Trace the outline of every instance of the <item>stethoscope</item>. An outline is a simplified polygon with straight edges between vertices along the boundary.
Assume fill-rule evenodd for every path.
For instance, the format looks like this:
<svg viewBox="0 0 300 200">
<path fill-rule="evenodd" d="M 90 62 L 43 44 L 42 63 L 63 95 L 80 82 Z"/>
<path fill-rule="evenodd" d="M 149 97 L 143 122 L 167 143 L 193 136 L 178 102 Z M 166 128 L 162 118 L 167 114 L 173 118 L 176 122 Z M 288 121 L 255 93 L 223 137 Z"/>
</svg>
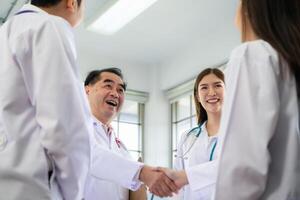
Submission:
<svg viewBox="0 0 300 200">
<path fill-rule="evenodd" d="M 199 137 L 201 134 L 202 130 L 201 126 L 202 128 L 203 123 L 198 126 L 194 128 L 193 128 L 187 133 L 183 142 L 181 145 L 182 147 L 185 144 L 190 137 L 194 136 L 194 138 L 191 144 L 187 149 L 186 151 L 181 154 L 183 155 L 175 155 L 175 157 L 180 158 L 183 160 L 189 159 L 188 158 L 186 155 L 190 152 L 196 141 Z M 209 157 L 209 161 L 212 161 L 213 159 L 213 158 L 217 143 L 217 140 L 216 140 L 213 146 Z"/>
<path fill-rule="evenodd" d="M 189 158 L 186 155 L 190 152 L 196 141 L 199 137 L 201 134 L 202 130 L 201 126 L 202 128 L 203 123 L 198 126 L 194 128 L 193 128 L 187 133 L 185 138 L 182 144 L 180 145 L 182 146 L 186 143 L 189 138 L 189 137 L 194 136 L 194 140 L 193 141 L 187 150 L 181 155 L 175 155 L 175 157 L 180 158 L 183 160 Z M 216 140 L 213 146 L 209 157 L 209 161 L 211 161 L 213 160 L 213 156 L 216 148 L 217 142 L 217 140 Z M 154 194 L 151 195 L 151 200 L 155 199 L 154 198 Z"/>
</svg>

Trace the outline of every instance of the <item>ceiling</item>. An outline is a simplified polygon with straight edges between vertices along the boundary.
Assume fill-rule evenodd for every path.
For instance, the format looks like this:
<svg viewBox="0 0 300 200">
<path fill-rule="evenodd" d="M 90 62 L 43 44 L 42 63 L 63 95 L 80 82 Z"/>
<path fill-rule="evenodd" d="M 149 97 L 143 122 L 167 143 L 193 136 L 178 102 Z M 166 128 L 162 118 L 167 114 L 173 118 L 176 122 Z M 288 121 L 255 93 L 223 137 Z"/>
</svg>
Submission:
<svg viewBox="0 0 300 200">
<path fill-rule="evenodd" d="M 149 8 L 118 32 L 110 36 L 102 35 L 90 32 L 85 29 L 89 20 L 96 16 L 98 11 L 104 6 L 112 0 L 86 0 L 86 17 L 82 25 L 75 31 L 78 47 L 83 52 L 92 52 L 97 55 L 113 59 L 124 60 L 137 63 L 148 64 L 159 64 L 175 58 L 179 56 L 190 49 L 197 49 L 201 48 L 213 52 L 215 48 L 220 48 L 220 40 L 229 40 L 232 47 L 237 43 L 237 35 L 233 23 L 234 16 L 237 0 L 159 0 Z M 11 5 L 16 0 L 0 0 L 0 18 L 5 17 Z M 19 0 L 14 7 L 14 10 L 18 9 L 27 0 Z M 211 41 L 209 46 L 207 46 L 207 41 Z"/>
</svg>

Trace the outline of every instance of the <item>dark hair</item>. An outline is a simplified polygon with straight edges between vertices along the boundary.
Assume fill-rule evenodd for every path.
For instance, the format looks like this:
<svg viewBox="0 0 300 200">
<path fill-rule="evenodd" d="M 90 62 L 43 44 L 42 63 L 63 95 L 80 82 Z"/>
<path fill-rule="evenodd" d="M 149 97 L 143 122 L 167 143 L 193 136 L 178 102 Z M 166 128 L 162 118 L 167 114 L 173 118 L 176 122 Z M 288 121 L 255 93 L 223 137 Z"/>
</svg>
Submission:
<svg viewBox="0 0 300 200">
<path fill-rule="evenodd" d="M 123 85 L 124 90 L 126 90 L 127 85 L 123 78 L 123 75 L 121 69 L 117 68 L 104 68 L 106 69 L 98 70 L 94 70 L 88 73 L 88 74 L 85 80 L 84 84 L 85 86 L 89 85 L 93 85 L 97 82 L 101 80 L 101 75 L 103 72 L 107 72 L 112 73 L 120 77 L 122 80 L 124 84 Z"/>
<path fill-rule="evenodd" d="M 197 122 L 198 126 L 206 121 L 207 121 L 207 113 L 203 106 L 201 104 L 198 99 L 198 87 L 200 82 L 206 75 L 213 74 L 215 75 L 225 83 L 224 78 L 224 74 L 220 69 L 214 68 L 205 68 L 197 77 L 194 86 L 194 101 L 196 110 Z"/>
<path fill-rule="evenodd" d="M 60 1 L 61 3 L 61 0 L 31 0 L 31 4 L 39 7 L 48 7 L 57 5 Z M 77 0 L 78 7 L 79 6 L 81 5 L 81 0 Z"/>
<path fill-rule="evenodd" d="M 300 94 L 300 0 L 241 0 L 242 15 L 243 29 L 243 35 L 246 31 L 245 24 L 249 22 L 253 30 L 258 37 L 270 43 L 272 47 L 276 49 L 281 57 L 287 62 L 291 70 L 295 75 L 297 83 L 298 98 Z"/>
</svg>

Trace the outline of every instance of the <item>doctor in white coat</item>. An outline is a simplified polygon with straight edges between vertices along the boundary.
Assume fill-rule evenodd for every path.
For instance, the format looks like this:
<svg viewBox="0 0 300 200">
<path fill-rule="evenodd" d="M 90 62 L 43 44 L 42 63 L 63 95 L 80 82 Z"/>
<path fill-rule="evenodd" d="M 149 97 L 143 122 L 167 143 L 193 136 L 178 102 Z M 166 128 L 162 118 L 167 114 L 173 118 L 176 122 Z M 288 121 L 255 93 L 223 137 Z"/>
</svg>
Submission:
<svg viewBox="0 0 300 200">
<path fill-rule="evenodd" d="M 129 196 L 129 190 L 114 182 L 109 181 L 94 177 L 92 171 L 97 170 L 97 166 L 93 164 L 93 158 L 97 155 L 98 151 L 94 151 L 94 147 L 100 146 L 125 158 L 131 160 L 133 160 L 124 144 L 116 136 L 111 126 L 112 121 L 121 110 L 125 97 L 126 83 L 124 82 L 121 70 L 117 68 L 107 68 L 105 69 L 91 71 L 87 76 L 85 82 L 85 89 L 93 115 L 94 132 L 91 136 L 91 160 L 92 158 L 91 167 L 92 169 L 88 177 L 85 192 L 85 200 L 99 200 L 103 199 L 116 200 L 128 200 Z M 114 167 L 119 168 L 119 166 L 111 166 L 112 169 Z M 111 173 L 109 170 L 105 173 Z"/>
<path fill-rule="evenodd" d="M 85 181 L 89 171 L 90 153 L 89 134 L 93 133 L 91 114 L 81 81 L 79 79 L 79 71 L 76 63 L 77 58 L 72 27 L 76 26 L 82 19 L 84 0 L 32 0 L 30 4 L 25 5 L 14 17 L 1 26 L 0 31 L 0 158 L 0 200 L 24 200 L 41 199 L 46 200 L 55 199 L 78 200 L 83 198 Z M 172 181 L 168 180 L 164 174 L 156 171 L 152 168 L 137 162 L 130 161 L 99 147 L 95 162 L 100 166 L 94 176 L 114 181 L 127 188 L 139 185 L 141 180 L 147 184 L 151 191 L 161 196 L 167 196 L 178 189 L 172 186 Z M 110 169 L 113 166 L 117 166 L 127 170 Z M 107 169 L 113 170 L 108 176 Z"/>
<path fill-rule="evenodd" d="M 187 200 L 210 200 L 215 184 L 217 168 L 217 157 L 216 149 L 218 141 L 218 133 L 225 90 L 224 85 L 224 75 L 221 70 L 214 68 L 207 68 L 198 75 L 194 87 L 194 101 L 196 109 L 197 121 L 198 126 L 190 130 L 183 134 L 177 148 L 177 153 L 174 165 L 175 169 L 179 172 L 173 172 L 173 177 L 182 174 L 185 178 L 185 184 L 189 183 L 180 191 L 178 199 Z"/>
<path fill-rule="evenodd" d="M 241 0 L 237 15 L 237 24 L 241 31 L 244 44 L 233 50 L 230 58 L 226 75 L 227 90 L 221 123 L 220 131 L 225 133 L 222 146 L 215 194 L 215 200 L 300 200 L 300 146 L 299 123 L 299 108 L 297 104 L 297 86 L 299 93 L 300 82 L 300 0 Z"/>
<path fill-rule="evenodd" d="M 92 130 L 90 119 L 90 114 L 79 78 L 78 69 L 76 63 L 76 52 L 74 47 L 72 27 L 77 25 L 82 18 L 83 2 L 77 1 L 63 1 L 59 2 L 49 1 L 33 1 L 31 3 L 44 7 L 43 9 L 33 5 L 26 5 L 0 28 L 0 161 L 0 199 L 7 200 L 54 199 L 63 197 L 67 200 L 82 199 L 84 186 L 89 164 L 89 139 L 87 133 Z M 47 11 L 54 14 L 50 16 Z"/>
</svg>

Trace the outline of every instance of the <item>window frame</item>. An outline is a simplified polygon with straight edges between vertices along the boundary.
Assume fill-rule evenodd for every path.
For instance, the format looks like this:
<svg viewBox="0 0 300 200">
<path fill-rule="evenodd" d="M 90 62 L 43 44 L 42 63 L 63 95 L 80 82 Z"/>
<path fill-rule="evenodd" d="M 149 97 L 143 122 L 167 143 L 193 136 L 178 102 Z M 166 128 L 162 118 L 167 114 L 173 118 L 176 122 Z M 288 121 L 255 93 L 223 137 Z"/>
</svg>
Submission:
<svg viewBox="0 0 300 200">
<path fill-rule="evenodd" d="M 138 157 L 140 157 L 144 158 L 144 148 L 145 150 L 144 143 L 144 129 L 145 125 L 144 121 L 145 115 L 145 103 L 147 102 L 149 95 L 148 93 L 134 90 L 127 90 L 125 94 L 125 101 L 131 101 L 137 103 L 137 109 L 138 121 L 136 122 L 130 122 L 125 120 L 121 120 L 120 117 L 124 112 L 120 111 L 117 116 L 112 121 L 116 123 L 117 129 L 118 130 L 115 130 L 116 135 L 119 139 L 120 133 L 120 123 L 127 124 L 135 125 L 138 126 L 138 149 L 128 149 L 128 153 L 133 152 L 138 154 Z M 124 142 L 125 146 L 127 145 Z"/>
</svg>

